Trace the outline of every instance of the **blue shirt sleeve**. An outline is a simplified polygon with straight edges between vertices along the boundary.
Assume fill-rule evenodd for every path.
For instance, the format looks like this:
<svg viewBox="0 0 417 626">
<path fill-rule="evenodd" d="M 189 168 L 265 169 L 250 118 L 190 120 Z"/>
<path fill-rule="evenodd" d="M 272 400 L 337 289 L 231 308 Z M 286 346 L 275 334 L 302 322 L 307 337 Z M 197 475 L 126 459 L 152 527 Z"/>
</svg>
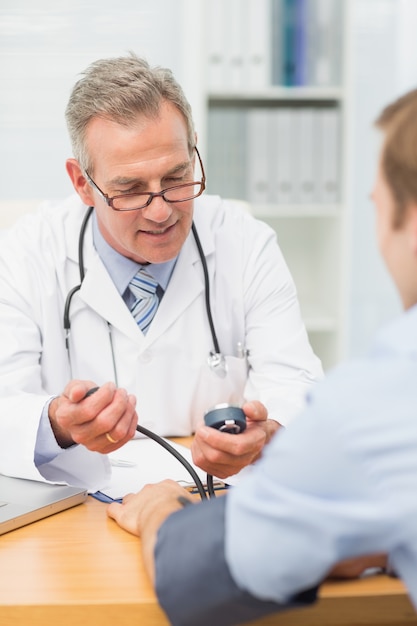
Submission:
<svg viewBox="0 0 417 626">
<path fill-rule="evenodd" d="M 407 448 L 407 436 L 416 437 L 415 419 L 407 419 L 412 431 L 399 423 L 398 401 L 398 392 L 390 374 L 385 375 L 373 364 L 374 377 L 370 375 L 368 366 L 344 367 L 314 388 L 308 408 L 286 429 L 278 432 L 264 451 L 262 458 L 230 494 L 227 503 L 226 528 L 226 559 L 233 578 L 241 589 L 267 600 L 284 603 L 294 594 L 324 579 L 333 565 L 347 558 L 391 551 L 404 532 L 410 490 L 406 488 L 409 477 L 404 455 Z M 406 403 L 415 408 L 415 402 L 408 396 Z M 240 524 L 241 535 L 235 533 L 236 524 Z M 384 388 L 384 401 L 377 402 Z"/>
<path fill-rule="evenodd" d="M 158 599 L 173 626 L 226 626 L 256 619 L 271 613 L 309 604 L 315 600 L 317 590 L 313 588 L 291 598 L 284 604 L 261 600 L 239 588 L 232 577 L 225 559 L 224 535 L 225 527 L 225 504 L 228 496 L 223 496 L 216 499 L 190 506 L 170 516 L 160 529 L 155 553 L 156 577 L 156 588 Z M 242 532 L 237 527 L 236 532 Z"/>
<path fill-rule="evenodd" d="M 49 406 L 55 395 L 48 400 L 44 406 L 39 424 L 36 442 L 35 446 L 34 459 L 35 464 L 38 468 L 42 465 L 51 461 L 56 458 L 58 454 L 62 453 L 62 449 L 58 444 L 53 433 L 49 418 L 48 416 Z"/>
</svg>

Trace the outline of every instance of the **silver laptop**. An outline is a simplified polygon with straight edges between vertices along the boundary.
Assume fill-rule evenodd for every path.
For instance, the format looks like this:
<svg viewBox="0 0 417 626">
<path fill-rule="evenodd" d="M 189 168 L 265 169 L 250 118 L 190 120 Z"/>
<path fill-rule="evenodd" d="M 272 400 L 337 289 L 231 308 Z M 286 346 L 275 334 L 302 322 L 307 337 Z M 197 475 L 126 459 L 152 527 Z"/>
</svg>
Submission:
<svg viewBox="0 0 417 626">
<path fill-rule="evenodd" d="M 0 475 L 0 535 L 21 527 L 82 503 L 88 497 L 88 491 L 83 489 L 64 485 L 57 485 L 30 480 L 15 478 Z"/>
</svg>

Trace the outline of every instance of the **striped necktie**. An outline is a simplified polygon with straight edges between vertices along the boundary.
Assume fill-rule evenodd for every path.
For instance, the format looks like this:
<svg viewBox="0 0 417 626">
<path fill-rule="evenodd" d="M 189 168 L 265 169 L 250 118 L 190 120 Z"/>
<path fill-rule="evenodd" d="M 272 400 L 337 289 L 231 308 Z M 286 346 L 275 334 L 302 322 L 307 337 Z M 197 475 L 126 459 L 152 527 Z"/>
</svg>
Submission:
<svg viewBox="0 0 417 626">
<path fill-rule="evenodd" d="M 131 309 L 131 312 L 137 324 L 145 335 L 158 308 L 159 300 L 156 294 L 158 284 L 144 269 L 140 269 L 130 282 L 129 287 L 135 298 L 135 301 Z"/>
</svg>

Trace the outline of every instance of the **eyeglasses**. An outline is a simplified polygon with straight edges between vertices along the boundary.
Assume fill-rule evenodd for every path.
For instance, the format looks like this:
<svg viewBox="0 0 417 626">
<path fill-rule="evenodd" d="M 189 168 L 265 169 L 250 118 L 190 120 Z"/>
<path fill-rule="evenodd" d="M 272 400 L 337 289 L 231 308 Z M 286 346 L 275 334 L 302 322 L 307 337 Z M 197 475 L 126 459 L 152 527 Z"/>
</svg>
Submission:
<svg viewBox="0 0 417 626">
<path fill-rule="evenodd" d="M 110 197 L 101 190 L 86 170 L 85 174 L 90 184 L 96 189 L 111 208 L 116 211 L 130 211 L 143 209 L 149 205 L 155 197 L 162 197 L 165 202 L 173 202 L 171 203 L 184 202 L 193 199 L 201 195 L 205 189 L 206 178 L 201 158 L 199 153 L 197 147 L 193 147 L 196 153 L 200 164 L 202 175 L 201 181 L 196 181 L 175 186 L 156 192 L 130 193 Z"/>
</svg>

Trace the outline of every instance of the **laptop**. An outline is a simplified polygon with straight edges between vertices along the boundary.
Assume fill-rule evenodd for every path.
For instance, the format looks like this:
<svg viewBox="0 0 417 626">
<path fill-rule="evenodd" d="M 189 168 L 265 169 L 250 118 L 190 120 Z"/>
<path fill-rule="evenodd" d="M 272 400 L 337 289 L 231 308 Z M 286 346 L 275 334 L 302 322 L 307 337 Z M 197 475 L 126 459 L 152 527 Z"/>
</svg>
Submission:
<svg viewBox="0 0 417 626">
<path fill-rule="evenodd" d="M 0 535 L 21 527 L 77 505 L 85 501 L 88 495 L 88 491 L 84 489 L 65 485 L 58 485 L 31 480 L 8 477 L 0 474 Z"/>
</svg>

